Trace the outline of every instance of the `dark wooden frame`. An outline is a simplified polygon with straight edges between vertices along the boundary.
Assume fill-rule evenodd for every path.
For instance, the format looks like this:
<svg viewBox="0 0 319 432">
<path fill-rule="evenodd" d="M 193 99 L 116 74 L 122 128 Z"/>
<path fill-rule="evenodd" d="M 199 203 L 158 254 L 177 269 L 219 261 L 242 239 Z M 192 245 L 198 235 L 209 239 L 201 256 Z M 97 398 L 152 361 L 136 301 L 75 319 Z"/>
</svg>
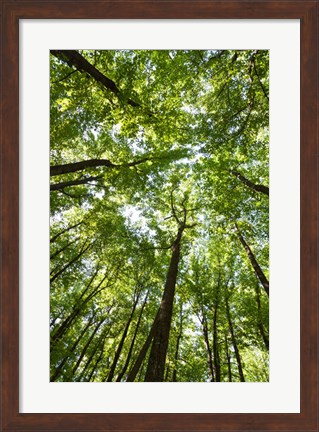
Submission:
<svg viewBox="0 0 319 432">
<path fill-rule="evenodd" d="M 1 139 L 1 189 L 2 291 L 1 315 L 2 333 L 2 423 L 1 431 L 113 431 L 117 430 L 182 431 L 212 430 L 253 431 L 271 430 L 282 431 L 318 431 L 317 410 L 318 406 L 317 365 L 318 308 L 317 303 L 317 243 L 318 191 L 317 165 L 318 143 L 318 0 L 282 0 L 214 1 L 189 0 L 176 1 L 146 0 L 142 1 L 78 0 L 33 1 L 29 0 L 2 0 L 1 107 L 2 134 Z M 19 109 L 19 22 L 20 18 L 101 18 L 209 19 L 300 19 L 301 23 L 301 413 L 295 414 L 87 414 L 19 414 L 19 315 Z"/>
</svg>

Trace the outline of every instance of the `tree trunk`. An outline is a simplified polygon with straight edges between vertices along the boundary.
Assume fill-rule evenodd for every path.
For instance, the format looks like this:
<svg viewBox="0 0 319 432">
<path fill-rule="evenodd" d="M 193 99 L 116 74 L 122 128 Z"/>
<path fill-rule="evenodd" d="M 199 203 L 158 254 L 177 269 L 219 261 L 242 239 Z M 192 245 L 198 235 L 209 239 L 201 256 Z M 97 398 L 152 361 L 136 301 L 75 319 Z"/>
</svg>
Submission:
<svg viewBox="0 0 319 432">
<path fill-rule="evenodd" d="M 220 382 L 221 380 L 220 360 L 218 342 L 217 320 L 218 313 L 218 309 L 219 303 L 217 302 L 219 301 L 215 302 L 213 318 L 213 345 L 214 361 L 214 365 L 216 382 Z"/>
<path fill-rule="evenodd" d="M 70 351 L 72 354 L 75 350 L 78 344 L 86 332 L 89 327 L 91 326 L 94 316 L 94 314 L 90 319 L 87 324 L 82 331 L 79 336 L 71 347 L 70 350 Z M 66 362 L 70 357 L 70 355 L 66 355 L 63 359 L 59 365 L 56 369 L 54 373 L 51 377 L 50 380 L 50 382 L 54 382 L 58 377 L 61 373 L 64 366 Z"/>
<path fill-rule="evenodd" d="M 150 355 L 145 376 L 145 382 L 154 382 L 163 381 L 164 377 L 165 364 L 169 338 L 172 316 L 176 282 L 178 271 L 178 266 L 180 258 L 180 243 L 185 226 L 183 225 L 179 227 L 177 236 L 173 244 L 170 264 L 166 279 L 164 291 L 160 307 L 159 315 L 156 326 Z"/>
<path fill-rule="evenodd" d="M 56 241 L 58 237 L 74 228 L 82 224 L 83 222 L 83 220 L 79 222 L 74 225 L 71 226 L 61 231 L 57 234 L 53 236 L 50 240 L 50 243 L 52 243 Z"/>
<path fill-rule="evenodd" d="M 75 374 L 77 370 L 80 365 L 85 354 L 95 335 L 103 323 L 106 319 L 106 317 L 102 319 L 101 319 L 98 324 L 95 328 L 90 337 L 83 348 L 81 354 L 72 370 L 72 376 L 74 377 Z"/>
<path fill-rule="evenodd" d="M 227 335 L 225 333 L 225 348 L 227 361 L 228 371 L 228 376 L 229 382 L 232 382 L 232 378 L 231 363 L 231 359 L 229 351 L 228 343 L 227 339 Z"/>
<path fill-rule="evenodd" d="M 65 250 L 72 244 L 76 242 L 79 238 L 79 237 L 69 242 L 64 246 L 60 249 L 50 255 L 50 260 L 52 260 L 57 256 L 63 252 Z"/>
<path fill-rule="evenodd" d="M 166 367 L 165 372 L 164 380 L 162 381 L 167 382 L 169 381 L 170 368 L 169 363 Z"/>
<path fill-rule="evenodd" d="M 240 231 L 237 225 L 238 224 L 235 224 L 238 234 L 239 239 L 242 244 L 244 247 L 247 255 L 252 265 L 256 275 L 259 280 L 263 286 L 268 296 L 269 296 L 269 282 L 258 263 L 248 244 L 247 244 Z"/>
<path fill-rule="evenodd" d="M 101 345 L 101 350 L 100 354 L 91 371 L 87 380 L 85 381 L 89 382 L 90 381 L 93 374 L 94 373 L 99 362 L 102 359 L 103 355 L 103 351 L 105 343 L 105 341 L 109 333 L 110 333 L 111 327 L 109 327 L 101 336 L 96 344 L 87 361 L 77 381 L 82 381 L 86 371 L 90 365 L 95 356 L 96 353 L 100 347 Z"/>
<path fill-rule="evenodd" d="M 64 266 L 58 271 L 50 278 L 50 284 L 52 284 L 56 278 L 60 276 L 63 272 L 77 261 L 77 260 L 93 245 L 89 244 L 87 246 L 81 249 L 80 253 L 76 256 L 68 263 Z"/>
<path fill-rule="evenodd" d="M 258 311 L 258 327 L 267 351 L 269 351 L 269 340 L 268 336 L 265 331 L 262 320 L 261 313 L 261 307 L 260 296 L 259 285 L 256 285 L 255 288 L 256 295 L 256 299 Z"/>
<path fill-rule="evenodd" d="M 206 347 L 207 355 L 207 363 L 210 375 L 210 381 L 213 382 L 215 381 L 215 376 L 213 362 L 212 350 L 210 344 L 208 335 L 208 331 L 206 317 L 203 316 L 203 321 L 202 323 L 203 327 L 203 331 L 204 339 Z"/>
<path fill-rule="evenodd" d="M 179 357 L 179 348 L 180 342 L 182 335 L 180 332 L 177 337 L 175 352 L 174 359 L 174 367 L 173 371 L 172 380 L 173 382 L 177 382 L 177 365 Z"/>
<path fill-rule="evenodd" d="M 179 331 L 177 336 L 175 352 L 174 359 L 174 367 L 173 371 L 172 380 L 173 382 L 177 382 L 177 366 L 179 358 L 179 350 L 180 342 L 182 337 L 183 331 L 183 317 L 184 319 L 183 310 L 183 305 L 181 302 L 180 306 L 179 323 Z"/>
<path fill-rule="evenodd" d="M 106 337 L 105 335 L 101 344 L 101 348 L 100 353 L 95 363 L 94 364 L 93 368 L 92 368 L 88 377 L 87 382 L 90 382 L 92 378 L 92 377 L 96 370 L 103 357 L 104 348 L 105 344 Z"/>
<path fill-rule="evenodd" d="M 135 379 L 140 369 L 145 358 L 149 348 L 151 344 L 155 333 L 157 321 L 159 316 L 159 309 L 158 311 L 155 318 L 146 340 L 138 355 L 136 360 L 130 372 L 129 373 L 126 381 L 129 382 L 133 382 Z"/>
<path fill-rule="evenodd" d="M 119 344 L 114 357 L 110 370 L 107 377 L 107 382 L 111 382 L 113 379 L 116 367 L 122 351 L 125 340 L 127 336 L 128 331 L 138 302 L 139 296 L 139 294 L 134 302 L 132 309 L 129 317 L 125 327 Z"/>
<path fill-rule="evenodd" d="M 143 313 L 148 297 L 148 293 L 147 293 L 144 300 L 138 319 L 134 333 L 130 346 L 125 363 L 123 367 L 116 380 L 118 382 L 120 382 L 124 375 L 127 369 L 130 362 L 135 342 L 139 328 Z"/>
<path fill-rule="evenodd" d="M 230 170 L 230 173 L 234 175 L 237 178 L 246 186 L 255 191 L 260 192 L 268 196 L 269 196 L 269 187 L 268 187 L 264 185 L 256 184 L 252 182 L 248 179 L 238 172 L 233 170 Z"/>
<path fill-rule="evenodd" d="M 51 339 L 51 351 L 55 345 L 62 337 L 68 330 L 84 308 L 90 300 L 94 297 L 106 287 L 100 288 L 107 276 L 105 276 L 100 282 L 86 298 L 80 302 L 84 294 L 88 289 L 92 282 L 95 276 L 93 276 L 90 281 L 88 285 L 74 306 L 72 311 L 69 316 L 65 319 L 56 331 L 52 334 Z M 113 307 L 111 306 L 109 310 Z"/>
<path fill-rule="evenodd" d="M 240 379 L 241 382 L 245 382 L 241 360 L 240 354 L 238 348 L 236 339 L 234 331 L 232 322 L 231 317 L 228 299 L 226 295 L 226 311 L 229 328 L 231 335 L 232 344 L 234 348 L 236 357 L 237 363 Z"/>
</svg>

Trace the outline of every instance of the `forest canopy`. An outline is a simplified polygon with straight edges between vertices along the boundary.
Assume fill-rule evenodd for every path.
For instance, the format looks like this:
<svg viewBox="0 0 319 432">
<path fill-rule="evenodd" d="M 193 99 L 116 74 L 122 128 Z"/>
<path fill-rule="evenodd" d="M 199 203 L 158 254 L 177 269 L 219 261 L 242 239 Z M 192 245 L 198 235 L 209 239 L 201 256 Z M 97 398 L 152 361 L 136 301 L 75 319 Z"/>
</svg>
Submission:
<svg viewBox="0 0 319 432">
<path fill-rule="evenodd" d="M 117 382 L 148 381 L 183 382 L 261 382 L 269 380 L 269 228 L 269 53 L 265 50 L 52 50 L 50 57 L 50 381 Z"/>
</svg>

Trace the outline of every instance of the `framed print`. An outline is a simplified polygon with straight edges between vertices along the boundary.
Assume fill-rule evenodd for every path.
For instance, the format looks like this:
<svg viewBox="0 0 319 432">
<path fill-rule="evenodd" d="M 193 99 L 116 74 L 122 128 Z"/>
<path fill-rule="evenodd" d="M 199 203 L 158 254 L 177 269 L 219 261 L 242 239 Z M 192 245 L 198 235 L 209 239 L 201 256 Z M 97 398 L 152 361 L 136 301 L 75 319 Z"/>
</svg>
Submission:
<svg viewBox="0 0 319 432">
<path fill-rule="evenodd" d="M 17 2 L 8 0 L 2 3 L 2 105 L 1 180 L 2 222 L 2 430 L 287 430 L 317 431 L 317 232 L 318 190 L 317 167 L 318 120 L 318 1 L 233 1 L 227 2 L 175 1 Z"/>
</svg>

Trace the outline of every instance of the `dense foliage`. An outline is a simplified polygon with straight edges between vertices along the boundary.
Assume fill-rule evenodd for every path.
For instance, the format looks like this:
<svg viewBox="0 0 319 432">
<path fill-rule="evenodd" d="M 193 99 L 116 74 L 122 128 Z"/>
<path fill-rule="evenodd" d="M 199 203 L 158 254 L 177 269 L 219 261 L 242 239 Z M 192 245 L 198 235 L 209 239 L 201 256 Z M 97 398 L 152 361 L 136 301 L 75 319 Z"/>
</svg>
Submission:
<svg viewBox="0 0 319 432">
<path fill-rule="evenodd" d="M 268 298 L 269 294 L 268 229 L 268 109 L 269 105 L 268 74 L 268 51 L 154 51 L 117 50 L 113 51 L 51 51 L 51 193 L 51 285 L 51 381 L 268 381 Z"/>
</svg>

